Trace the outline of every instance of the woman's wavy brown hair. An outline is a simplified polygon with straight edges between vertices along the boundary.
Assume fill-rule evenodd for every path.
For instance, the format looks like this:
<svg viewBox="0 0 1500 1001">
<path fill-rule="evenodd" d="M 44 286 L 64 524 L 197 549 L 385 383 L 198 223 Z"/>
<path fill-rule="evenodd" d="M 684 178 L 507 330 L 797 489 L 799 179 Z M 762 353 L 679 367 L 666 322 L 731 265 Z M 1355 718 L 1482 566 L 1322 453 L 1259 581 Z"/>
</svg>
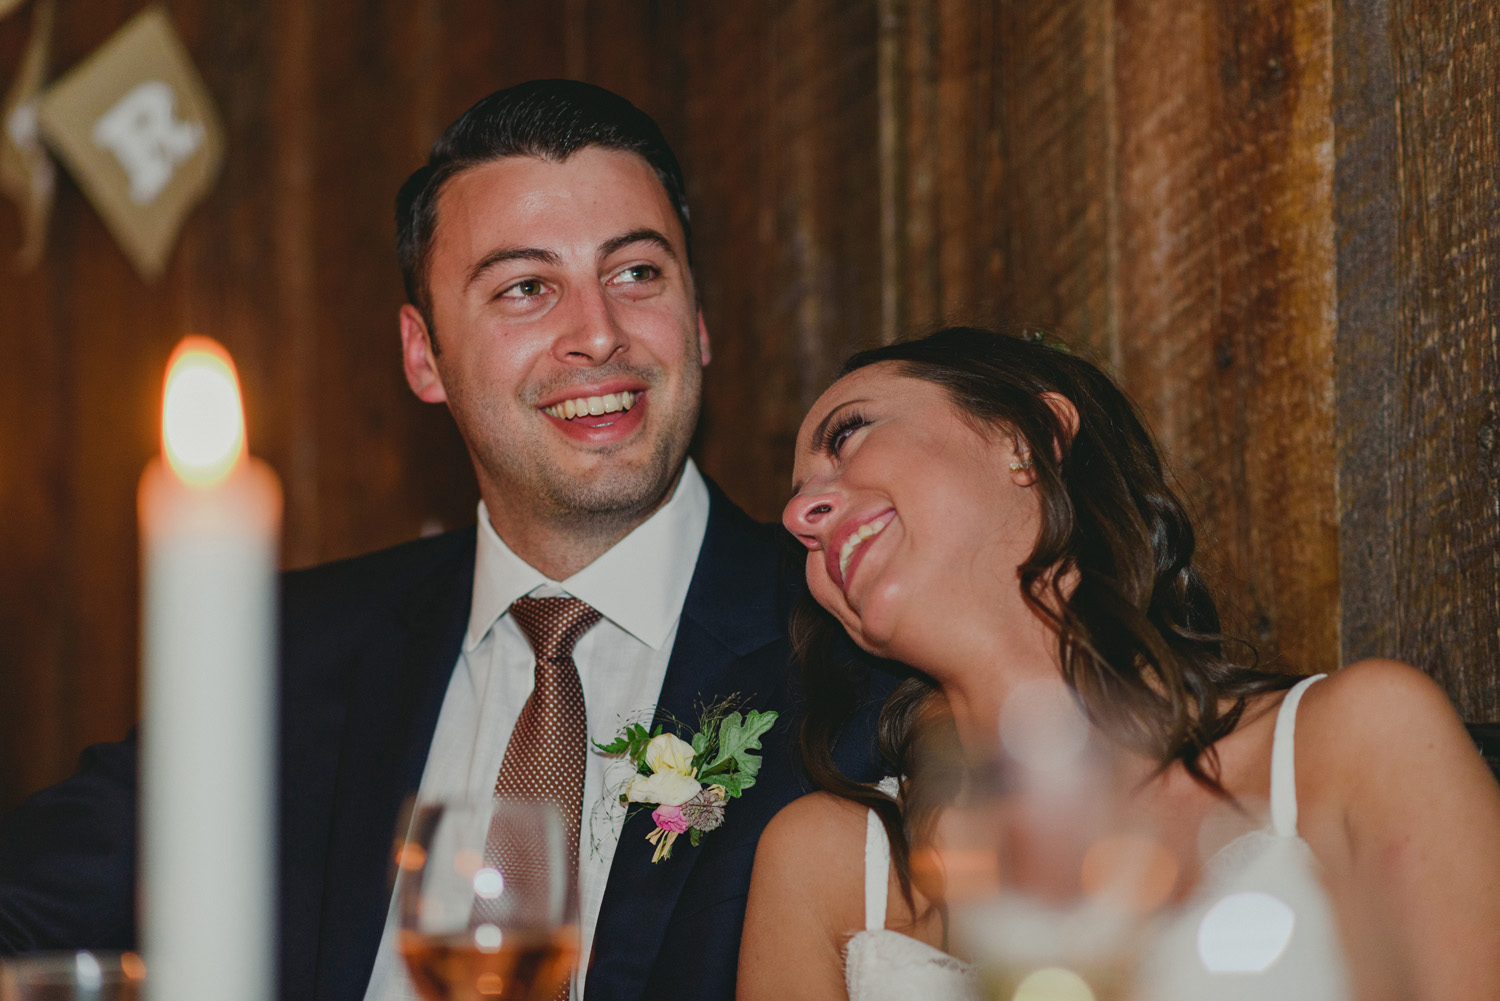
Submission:
<svg viewBox="0 0 1500 1001">
<path fill-rule="evenodd" d="M 1254 647 L 1223 635 L 1216 602 L 1194 564 L 1195 535 L 1182 504 L 1168 484 L 1157 449 L 1128 396 L 1099 367 L 1041 336 L 955 326 L 924 337 L 855 354 L 839 375 L 891 361 L 902 375 L 935 383 L 946 391 L 957 412 L 984 434 L 1009 434 L 1030 448 L 1040 509 L 1040 527 L 1033 552 L 1018 569 L 1022 597 L 1056 632 L 1060 672 L 1090 719 L 1115 741 L 1154 758 L 1163 770 L 1179 761 L 1197 782 L 1224 797 L 1214 743 L 1235 729 L 1251 696 L 1290 688 L 1300 677 L 1258 668 Z M 852 781 L 833 764 L 831 743 L 853 717 L 872 659 L 851 647 L 832 617 L 807 598 L 795 616 L 793 633 L 803 668 L 804 713 L 799 728 L 800 753 L 818 787 L 877 811 L 888 833 L 902 891 L 911 903 L 910 846 L 958 780 L 951 771 L 927 769 L 919 749 L 927 742 L 952 742 L 951 722 L 940 709 L 934 682 L 911 669 L 882 707 L 878 732 L 880 752 L 902 782 L 903 809 L 873 786 Z M 1073 434 L 1042 396 L 1057 393 L 1071 402 L 1079 415 Z"/>
</svg>

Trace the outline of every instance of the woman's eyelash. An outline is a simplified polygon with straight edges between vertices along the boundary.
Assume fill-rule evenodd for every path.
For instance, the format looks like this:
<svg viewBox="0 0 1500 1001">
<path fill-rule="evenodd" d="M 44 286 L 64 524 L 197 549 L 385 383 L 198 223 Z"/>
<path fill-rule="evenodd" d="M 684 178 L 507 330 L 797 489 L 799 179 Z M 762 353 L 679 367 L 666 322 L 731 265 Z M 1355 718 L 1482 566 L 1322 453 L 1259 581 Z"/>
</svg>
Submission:
<svg viewBox="0 0 1500 1001">
<path fill-rule="evenodd" d="M 825 429 L 821 446 L 825 453 L 836 456 L 848 434 L 867 424 L 868 420 L 860 413 L 856 411 L 846 411 L 838 420 Z"/>
</svg>

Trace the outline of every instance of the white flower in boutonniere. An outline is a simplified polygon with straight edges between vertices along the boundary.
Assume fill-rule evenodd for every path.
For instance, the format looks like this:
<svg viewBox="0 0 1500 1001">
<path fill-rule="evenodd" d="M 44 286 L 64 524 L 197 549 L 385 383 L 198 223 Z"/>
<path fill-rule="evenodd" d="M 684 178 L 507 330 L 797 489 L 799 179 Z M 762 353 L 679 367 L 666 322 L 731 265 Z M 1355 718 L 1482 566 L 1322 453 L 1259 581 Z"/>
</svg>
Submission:
<svg viewBox="0 0 1500 1001">
<path fill-rule="evenodd" d="M 752 786 L 760 766 L 761 737 L 776 722 L 777 712 L 730 712 L 739 697 L 735 696 L 703 708 L 698 729 L 687 735 L 689 740 L 666 732 L 661 724 L 650 732 L 641 724 L 628 725 L 619 737 L 607 745 L 594 745 L 602 752 L 624 756 L 637 770 L 620 795 L 621 803 L 656 804 L 652 816 L 655 826 L 647 838 L 655 847 L 652 863 L 669 858 L 678 835 L 688 833 L 691 845 L 698 846 L 702 835 L 719 827 L 724 822 L 725 804 Z"/>
<path fill-rule="evenodd" d="M 653 774 L 633 776 L 623 795 L 628 802 L 653 803 L 672 806 L 679 806 L 698 794 L 703 787 L 693 776 L 672 771 L 666 771 Z"/>
<path fill-rule="evenodd" d="M 660 733 L 647 744 L 644 756 L 645 763 L 655 773 L 667 771 L 689 775 L 693 773 L 694 748 L 674 734 Z"/>
</svg>

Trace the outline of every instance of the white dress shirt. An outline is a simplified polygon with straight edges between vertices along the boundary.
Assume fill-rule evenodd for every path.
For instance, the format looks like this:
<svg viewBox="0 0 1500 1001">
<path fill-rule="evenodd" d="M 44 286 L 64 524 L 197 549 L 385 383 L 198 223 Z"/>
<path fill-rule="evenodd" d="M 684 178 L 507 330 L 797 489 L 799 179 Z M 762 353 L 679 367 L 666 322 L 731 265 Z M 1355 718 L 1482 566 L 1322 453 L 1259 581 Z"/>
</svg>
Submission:
<svg viewBox="0 0 1500 1001">
<path fill-rule="evenodd" d="M 507 610 L 517 597 L 572 595 L 600 611 L 602 619 L 579 639 L 573 653 L 584 693 L 590 740 L 608 744 L 628 722 L 650 723 L 660 693 L 682 609 L 707 526 L 709 503 L 707 484 L 689 459 L 671 500 L 589 566 L 562 582 L 552 581 L 512 552 L 491 526 L 484 502 L 479 503 L 475 580 L 469 621 L 462 648 L 445 696 L 420 785 L 419 802 L 450 796 L 488 796 L 493 790 L 510 734 L 534 684 L 535 653 Z M 591 746 L 586 760 L 579 856 L 579 919 L 583 962 L 590 955 L 599 909 L 625 815 L 617 794 L 634 772 L 629 763 L 603 755 Z M 365 1001 L 414 1001 L 417 997 L 396 948 L 397 912 L 393 898 Z M 573 983 L 573 1001 L 583 997 L 586 969 L 580 968 Z M 650 844 L 626 847 L 650 853 Z"/>
</svg>

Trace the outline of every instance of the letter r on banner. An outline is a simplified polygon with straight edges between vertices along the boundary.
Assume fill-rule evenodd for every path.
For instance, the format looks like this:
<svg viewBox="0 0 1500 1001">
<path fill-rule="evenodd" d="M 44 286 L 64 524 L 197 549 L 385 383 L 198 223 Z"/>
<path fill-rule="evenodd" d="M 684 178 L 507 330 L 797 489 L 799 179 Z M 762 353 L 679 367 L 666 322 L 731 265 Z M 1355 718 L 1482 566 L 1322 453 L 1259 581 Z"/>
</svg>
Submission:
<svg viewBox="0 0 1500 1001">
<path fill-rule="evenodd" d="M 136 16 L 93 53 L 44 90 L 39 99 L 37 120 L 42 139 L 73 175 L 142 277 L 151 282 L 162 274 L 187 213 L 210 189 L 222 161 L 224 137 L 214 104 L 164 8 L 154 3 Z"/>
<path fill-rule="evenodd" d="M 159 80 L 148 80 L 135 86 L 97 120 L 91 134 L 94 144 L 110 150 L 129 177 L 129 192 L 132 202 L 142 205 L 152 202 L 170 183 L 176 166 L 194 153 L 204 140 L 204 128 L 200 123 L 177 120 L 175 113 L 175 95 L 170 85 Z"/>
</svg>

